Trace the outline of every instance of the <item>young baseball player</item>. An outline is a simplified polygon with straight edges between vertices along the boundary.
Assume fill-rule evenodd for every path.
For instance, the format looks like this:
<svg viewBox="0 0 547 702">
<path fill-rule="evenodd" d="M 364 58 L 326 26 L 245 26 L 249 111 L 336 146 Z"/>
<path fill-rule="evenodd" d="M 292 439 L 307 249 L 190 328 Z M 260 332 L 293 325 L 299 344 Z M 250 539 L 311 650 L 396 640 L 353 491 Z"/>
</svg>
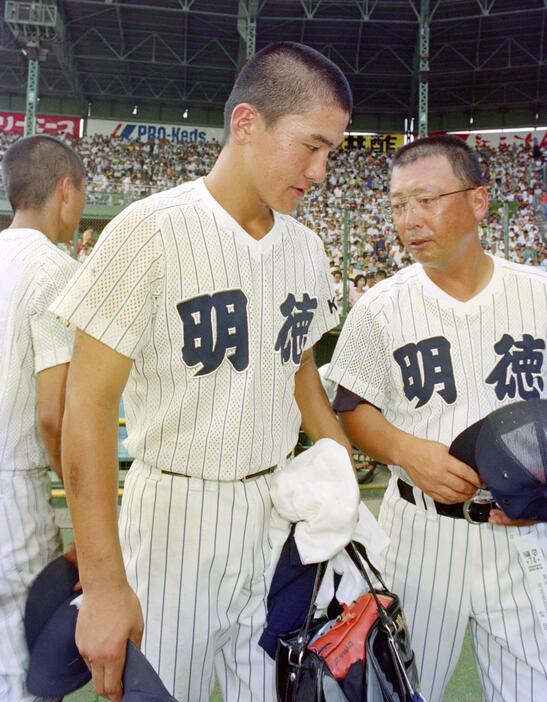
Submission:
<svg viewBox="0 0 547 702">
<path fill-rule="evenodd" d="M 80 158 L 65 144 L 50 136 L 40 135 L 19 140 L 4 153 L 2 167 L 4 184 L 14 215 L 11 225 L 0 233 L 0 434 L 0 699 L 7 702 L 18 702 L 35 699 L 25 688 L 28 653 L 25 640 L 23 618 L 27 589 L 36 576 L 60 550 L 61 544 L 49 500 L 50 485 L 47 467 L 52 467 L 61 478 L 60 440 L 66 376 L 72 348 L 73 334 L 48 311 L 49 306 L 67 284 L 78 265 L 55 245 L 70 241 L 84 207 L 84 171 Z"/>
<path fill-rule="evenodd" d="M 547 276 L 539 270 L 491 257 L 481 249 L 477 228 L 489 208 L 477 156 L 462 140 L 442 136 L 415 141 L 399 150 L 393 159 L 389 211 L 404 245 L 418 262 L 369 290 L 351 311 L 337 345 L 328 377 L 340 385 L 336 402 L 349 437 L 359 448 L 390 466 L 392 475 L 379 518 L 391 539 L 385 562 L 386 575 L 395 592 L 401 595 L 409 621 L 424 694 L 432 702 L 439 702 L 457 662 L 468 621 L 486 700 L 532 702 L 547 699 L 547 645 L 537 584 L 528 575 L 517 540 L 524 533 L 540 554 L 547 542 L 547 524 L 512 522 L 499 510 L 491 511 L 489 522 L 474 525 L 464 519 L 463 502 L 472 497 L 481 485 L 477 472 L 448 453 L 450 443 L 462 430 L 503 404 L 547 395 L 545 380 L 545 343 L 547 328 Z"/>
<path fill-rule="evenodd" d="M 327 262 L 320 239 L 289 215 L 313 184 L 324 180 L 329 153 L 340 146 L 352 107 L 351 91 L 340 69 L 316 51 L 299 44 L 278 43 L 254 55 L 242 69 L 225 108 L 225 146 L 208 176 L 134 203 L 113 220 L 54 310 L 79 328 L 68 384 L 63 440 L 69 502 L 74 525 L 84 597 L 78 620 L 77 643 L 91 669 L 96 692 L 118 701 L 126 640 L 138 643 L 178 701 L 208 702 L 216 673 L 226 700 L 262 702 L 273 699 L 271 663 L 257 645 L 265 619 L 265 572 L 269 559 L 270 474 L 295 446 L 301 421 L 310 438 L 330 437 L 350 448 L 325 397 L 313 358 L 313 344 L 338 321 Z M 136 458 L 126 481 L 118 534 L 116 511 L 117 462 L 116 447 L 118 403 L 123 388 L 128 430 L 127 451 Z"/>
</svg>

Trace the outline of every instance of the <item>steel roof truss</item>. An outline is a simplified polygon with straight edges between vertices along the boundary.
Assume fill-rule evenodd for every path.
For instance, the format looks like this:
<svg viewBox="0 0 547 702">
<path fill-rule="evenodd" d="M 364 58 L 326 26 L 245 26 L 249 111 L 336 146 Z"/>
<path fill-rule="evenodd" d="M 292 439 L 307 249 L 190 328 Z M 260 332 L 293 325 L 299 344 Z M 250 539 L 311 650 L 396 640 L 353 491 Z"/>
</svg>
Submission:
<svg viewBox="0 0 547 702">
<path fill-rule="evenodd" d="M 375 9 L 378 4 L 378 0 L 353 0 L 357 6 L 363 21 L 366 22 L 370 21 L 373 13 Z"/>
</svg>

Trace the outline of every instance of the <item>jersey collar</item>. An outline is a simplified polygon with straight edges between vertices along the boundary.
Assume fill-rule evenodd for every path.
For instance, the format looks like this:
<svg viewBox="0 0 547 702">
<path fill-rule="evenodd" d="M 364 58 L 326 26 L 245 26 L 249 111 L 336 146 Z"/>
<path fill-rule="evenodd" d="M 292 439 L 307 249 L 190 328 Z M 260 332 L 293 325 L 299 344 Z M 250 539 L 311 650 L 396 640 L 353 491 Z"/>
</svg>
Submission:
<svg viewBox="0 0 547 702">
<path fill-rule="evenodd" d="M 195 185 L 201 199 L 214 213 L 218 223 L 222 228 L 234 233 L 239 242 L 250 248 L 253 252 L 262 253 L 271 248 L 280 239 L 284 227 L 283 222 L 283 216 L 279 213 L 273 210 L 274 219 L 274 223 L 269 232 L 264 235 L 261 239 L 257 240 L 252 237 L 218 202 L 211 194 L 207 188 L 203 176 L 195 181 Z"/>
</svg>

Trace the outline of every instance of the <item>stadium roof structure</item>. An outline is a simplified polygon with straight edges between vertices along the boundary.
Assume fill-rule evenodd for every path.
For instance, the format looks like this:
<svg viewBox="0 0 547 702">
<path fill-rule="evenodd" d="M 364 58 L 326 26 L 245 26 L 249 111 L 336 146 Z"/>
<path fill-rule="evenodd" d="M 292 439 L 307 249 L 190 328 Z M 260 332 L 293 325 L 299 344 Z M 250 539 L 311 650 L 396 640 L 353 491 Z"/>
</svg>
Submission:
<svg viewBox="0 0 547 702">
<path fill-rule="evenodd" d="M 417 116 L 420 52 L 419 29 L 420 13 L 426 9 L 429 21 L 429 114 L 456 112 L 472 117 L 485 109 L 502 114 L 523 110 L 544 124 L 547 116 L 547 0 L 57 0 L 63 40 L 50 43 L 47 59 L 41 64 L 40 96 L 51 98 L 76 98 L 80 113 L 85 115 L 90 102 L 124 105 L 159 103 L 180 109 L 195 108 L 220 112 L 246 55 L 250 39 L 258 49 L 276 40 L 293 40 L 308 44 L 333 59 L 346 73 L 355 97 L 355 118 L 380 112 L 400 117 Z M 2 18 L 0 22 L 0 95 L 25 96 L 27 64 L 19 43 Z"/>
</svg>

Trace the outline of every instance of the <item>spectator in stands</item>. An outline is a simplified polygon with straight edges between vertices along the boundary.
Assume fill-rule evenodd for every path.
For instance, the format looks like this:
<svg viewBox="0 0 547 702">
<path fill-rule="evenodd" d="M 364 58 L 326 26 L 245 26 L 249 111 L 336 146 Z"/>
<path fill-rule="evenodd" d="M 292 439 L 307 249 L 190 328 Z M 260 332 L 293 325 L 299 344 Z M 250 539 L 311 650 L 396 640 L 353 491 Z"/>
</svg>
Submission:
<svg viewBox="0 0 547 702">
<path fill-rule="evenodd" d="M 376 271 L 374 283 L 376 284 L 384 280 L 388 277 L 388 275 L 385 269 L 381 268 L 380 268 Z"/>
<path fill-rule="evenodd" d="M 78 242 L 77 253 L 77 257 L 79 261 L 84 261 L 91 252 L 93 248 L 95 242 L 94 235 L 94 228 L 88 228 L 84 230 L 82 236 Z"/>
<path fill-rule="evenodd" d="M 350 289 L 349 294 L 349 307 L 352 307 L 362 296 L 366 291 L 366 277 L 362 274 L 358 274 L 354 279 L 354 286 Z"/>
<path fill-rule="evenodd" d="M 340 270 L 336 269 L 331 272 L 333 279 L 333 288 L 335 295 L 337 301 L 341 301 L 343 294 L 343 287 L 342 274 Z"/>
</svg>

